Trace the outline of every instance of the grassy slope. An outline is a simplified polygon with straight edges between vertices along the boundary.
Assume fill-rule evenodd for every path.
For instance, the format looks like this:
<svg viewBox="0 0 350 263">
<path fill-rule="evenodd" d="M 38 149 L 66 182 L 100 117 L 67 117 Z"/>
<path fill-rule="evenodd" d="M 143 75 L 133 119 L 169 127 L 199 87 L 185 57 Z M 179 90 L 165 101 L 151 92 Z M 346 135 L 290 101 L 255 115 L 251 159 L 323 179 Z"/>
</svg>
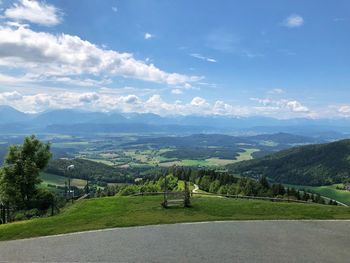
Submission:
<svg viewBox="0 0 350 263">
<path fill-rule="evenodd" d="M 199 197 L 193 198 L 193 208 L 187 208 L 176 207 L 168 209 L 161 208 L 160 203 L 162 198 L 158 196 L 139 197 L 113 197 L 85 200 L 66 208 L 62 213 L 54 217 L 34 219 L 27 221 L 18 222 L 5 225 L 0 225 L 0 240 L 6 240 L 73 232 L 80 231 L 116 227 L 121 227 L 154 224 L 175 223 L 179 222 L 221 220 L 266 219 L 339 219 L 350 218 L 350 209 L 342 207 L 285 203 L 275 203 L 262 201 L 239 200 L 219 198 L 209 198 Z"/>
<path fill-rule="evenodd" d="M 60 186 L 64 186 L 66 181 L 68 181 L 68 178 L 61 176 L 48 173 L 41 173 L 41 175 L 40 176 L 43 181 L 42 180 L 42 184 L 46 185 L 48 184 Z M 86 180 L 79 179 L 75 178 L 72 178 L 71 180 L 71 184 L 72 186 L 83 187 L 86 185 Z"/>
<path fill-rule="evenodd" d="M 344 203 L 348 205 L 350 205 L 350 191 L 339 190 L 335 188 L 338 185 L 340 186 L 340 184 L 334 184 L 335 185 L 323 186 L 317 186 L 317 187 L 298 185 L 288 185 L 290 186 L 299 189 L 311 190 L 311 192 L 319 193 L 321 195 L 338 201 Z"/>
</svg>

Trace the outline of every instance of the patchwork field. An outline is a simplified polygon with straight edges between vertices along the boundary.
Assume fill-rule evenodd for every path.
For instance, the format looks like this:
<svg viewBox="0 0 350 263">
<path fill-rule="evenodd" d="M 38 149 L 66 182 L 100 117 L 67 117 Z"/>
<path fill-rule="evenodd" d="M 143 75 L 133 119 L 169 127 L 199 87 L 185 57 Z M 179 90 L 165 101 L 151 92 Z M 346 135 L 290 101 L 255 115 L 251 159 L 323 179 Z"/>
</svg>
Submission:
<svg viewBox="0 0 350 263">
<path fill-rule="evenodd" d="M 350 191 L 348 191 L 336 189 L 337 186 L 340 187 L 344 186 L 341 184 L 333 184 L 335 185 L 321 186 L 313 187 L 313 186 L 293 185 L 288 185 L 288 186 L 296 188 L 296 189 L 305 190 L 308 192 L 317 193 L 321 195 L 338 201 L 348 205 L 350 206 Z"/>
</svg>

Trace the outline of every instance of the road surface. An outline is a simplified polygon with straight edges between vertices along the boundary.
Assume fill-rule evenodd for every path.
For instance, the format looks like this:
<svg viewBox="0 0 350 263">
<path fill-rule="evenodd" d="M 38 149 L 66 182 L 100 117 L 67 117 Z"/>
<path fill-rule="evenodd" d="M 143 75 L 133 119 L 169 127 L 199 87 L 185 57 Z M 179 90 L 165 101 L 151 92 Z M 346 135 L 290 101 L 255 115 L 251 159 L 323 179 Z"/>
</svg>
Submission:
<svg viewBox="0 0 350 263">
<path fill-rule="evenodd" d="M 228 221 L 226 222 L 195 223 L 123 228 L 86 232 L 64 235 L 13 241 L 0 242 L 0 262 L 280 262 L 350 262 L 350 221 Z"/>
</svg>

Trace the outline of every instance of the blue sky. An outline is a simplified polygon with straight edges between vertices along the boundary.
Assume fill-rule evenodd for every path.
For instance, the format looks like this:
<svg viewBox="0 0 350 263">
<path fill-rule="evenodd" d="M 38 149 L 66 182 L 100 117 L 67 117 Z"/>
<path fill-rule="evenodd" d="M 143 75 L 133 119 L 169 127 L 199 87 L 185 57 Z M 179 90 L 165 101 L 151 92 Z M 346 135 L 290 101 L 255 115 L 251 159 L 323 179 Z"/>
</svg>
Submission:
<svg viewBox="0 0 350 263">
<path fill-rule="evenodd" d="M 173 114 L 214 114 L 234 116 L 264 115 L 279 118 L 293 118 L 298 117 L 323 118 L 350 117 L 350 53 L 350 5 L 349 1 L 256 0 L 234 1 L 200 1 L 142 0 L 36 1 L 24 0 L 14 1 L 0 0 L 0 103 L 10 105 L 27 112 L 35 112 L 56 108 L 74 108 L 101 111 L 152 112 L 164 115 Z"/>
</svg>

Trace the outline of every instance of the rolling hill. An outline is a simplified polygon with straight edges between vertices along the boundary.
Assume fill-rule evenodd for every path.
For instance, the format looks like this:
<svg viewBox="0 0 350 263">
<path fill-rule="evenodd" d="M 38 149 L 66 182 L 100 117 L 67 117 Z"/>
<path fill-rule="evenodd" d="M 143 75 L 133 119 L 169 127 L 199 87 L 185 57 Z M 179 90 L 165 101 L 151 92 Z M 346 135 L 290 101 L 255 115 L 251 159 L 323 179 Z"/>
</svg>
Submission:
<svg viewBox="0 0 350 263">
<path fill-rule="evenodd" d="M 273 154 L 269 155 L 265 157 L 235 164 L 230 167 L 233 171 L 245 176 L 255 177 L 263 175 L 277 182 L 291 184 L 316 186 L 319 185 L 327 185 L 337 183 L 350 182 L 350 139 L 324 144 L 319 144 L 296 147 Z"/>
<path fill-rule="evenodd" d="M 75 169 L 69 172 L 69 174 L 72 178 L 87 179 L 96 182 L 100 181 L 114 183 L 123 183 L 132 182 L 133 180 L 129 178 L 120 172 L 120 170 L 102 163 L 95 162 L 83 159 L 58 159 L 54 160 L 51 160 L 45 170 L 45 172 L 61 176 L 68 176 L 66 169 L 68 165 L 74 165 Z"/>
</svg>

